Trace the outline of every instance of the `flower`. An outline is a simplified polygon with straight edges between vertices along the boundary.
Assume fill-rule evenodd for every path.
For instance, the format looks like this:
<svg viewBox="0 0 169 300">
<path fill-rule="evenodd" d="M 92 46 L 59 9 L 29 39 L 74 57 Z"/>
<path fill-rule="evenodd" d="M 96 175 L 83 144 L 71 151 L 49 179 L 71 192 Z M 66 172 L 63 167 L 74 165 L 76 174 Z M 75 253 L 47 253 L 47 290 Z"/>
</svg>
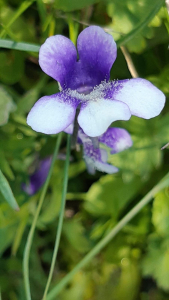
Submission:
<svg viewBox="0 0 169 300">
<path fill-rule="evenodd" d="M 29 178 L 29 183 L 27 184 L 23 183 L 22 185 L 22 189 L 29 195 L 34 195 L 41 187 L 45 182 L 51 165 L 52 157 L 50 156 L 51 157 L 46 157 L 46 158 L 40 161 L 35 171 Z"/>
<path fill-rule="evenodd" d="M 80 111 L 77 120 L 86 135 L 93 137 L 100 136 L 105 132 L 112 122 L 119 120 L 129 120 L 132 115 L 147 119 L 157 116 L 163 108 L 165 103 L 165 97 L 163 93 L 151 83 L 144 79 L 139 78 L 127 80 L 119 80 L 110 82 L 110 70 L 116 58 L 117 51 L 117 47 L 113 37 L 98 26 L 90 26 L 82 31 L 79 36 L 77 42 L 77 47 L 79 59 L 77 61 L 77 52 L 73 43 L 67 38 L 61 35 L 56 35 L 48 38 L 40 48 L 39 59 L 39 64 L 44 72 L 59 82 L 61 89 L 59 93 L 49 96 L 45 96 L 39 99 L 28 114 L 27 122 L 35 131 L 47 134 L 55 134 L 63 130 L 71 124 L 74 120 L 77 107 Z"/>
<path fill-rule="evenodd" d="M 83 148 L 84 158 L 89 173 L 91 174 L 95 174 L 95 170 L 98 170 L 107 173 L 112 174 L 118 172 L 118 168 L 112 165 L 107 163 L 108 157 L 108 150 L 101 148 L 102 144 L 110 148 L 110 153 L 113 154 L 120 152 L 132 146 L 132 140 L 129 133 L 124 129 L 120 128 L 108 128 L 106 132 L 97 138 L 92 138 L 86 135 L 83 130 L 79 127 L 78 134 L 78 144 L 82 144 Z M 64 130 L 65 132 L 69 134 L 73 134 L 73 126 L 72 123 L 69 127 Z"/>
</svg>

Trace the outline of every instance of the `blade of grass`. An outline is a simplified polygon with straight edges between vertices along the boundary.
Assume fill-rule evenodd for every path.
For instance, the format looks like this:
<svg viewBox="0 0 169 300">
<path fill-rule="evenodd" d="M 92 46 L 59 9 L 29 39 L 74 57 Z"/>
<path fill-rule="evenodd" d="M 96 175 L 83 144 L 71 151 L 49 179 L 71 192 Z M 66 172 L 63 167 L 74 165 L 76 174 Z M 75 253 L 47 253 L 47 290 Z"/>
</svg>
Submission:
<svg viewBox="0 0 169 300">
<path fill-rule="evenodd" d="M 119 47 L 125 44 L 129 41 L 136 35 L 146 26 L 148 25 L 158 12 L 164 3 L 164 0 L 158 0 L 155 5 L 153 10 L 146 16 L 144 20 L 137 25 L 133 30 L 119 40 L 117 42 L 117 47 Z"/>
<path fill-rule="evenodd" d="M 14 15 L 9 22 L 2 31 L 0 35 L 0 38 L 3 38 L 4 37 L 6 33 L 6 29 L 8 29 L 17 19 L 35 0 L 26 0 L 28 1 L 24 1 L 23 4 L 22 2 L 20 6 Z"/>
<path fill-rule="evenodd" d="M 169 173 L 168 173 L 145 197 L 132 209 L 126 214 L 124 218 L 122 218 L 112 230 L 89 252 L 74 268 L 74 269 L 67 274 L 49 293 L 48 297 L 47 295 L 47 300 L 57 299 L 55 297 L 59 294 L 62 289 L 70 282 L 73 277 L 78 271 L 89 263 L 93 258 L 96 255 L 117 235 L 124 226 L 136 216 L 145 205 L 147 205 L 158 192 L 169 185 Z"/>
<path fill-rule="evenodd" d="M 46 298 L 49 288 L 52 278 L 56 261 L 58 251 L 60 240 L 63 222 L 65 205 L 66 199 L 67 188 L 68 182 L 68 173 L 70 154 L 70 140 L 71 136 L 69 135 L 67 135 L 67 151 L 65 165 L 64 169 L 63 188 L 62 195 L 60 212 L 58 225 L 55 242 L 54 250 L 53 254 L 52 261 L 48 278 L 46 286 L 42 300 L 46 300 Z"/>
<path fill-rule="evenodd" d="M 15 36 L 8 27 L 7 27 L 3 24 L 0 25 L 4 28 L 4 29 L 8 35 L 12 40 L 17 41 L 16 37 Z"/>
<path fill-rule="evenodd" d="M 5 48 L 17 50 L 23 51 L 34 52 L 39 52 L 40 46 L 40 45 L 33 44 L 27 43 L 17 42 L 5 39 L 0 39 L 0 48 Z"/>
<path fill-rule="evenodd" d="M 46 8 L 44 2 L 41 0 L 37 0 L 37 5 L 39 13 L 39 14 L 41 21 L 42 27 L 46 19 Z"/>
<path fill-rule="evenodd" d="M 14 197 L 13 193 L 7 180 L 1 171 L 0 169 L 0 190 L 3 195 L 5 199 L 12 208 L 18 211 L 19 209 L 19 207 L 17 203 L 15 198 Z"/>
<path fill-rule="evenodd" d="M 25 288 L 26 300 L 31 300 L 31 295 L 29 277 L 29 261 L 30 251 L 33 239 L 34 232 L 36 227 L 37 220 L 41 210 L 43 203 L 47 190 L 52 173 L 54 166 L 55 160 L 56 160 L 59 149 L 60 146 L 62 133 L 61 132 L 58 136 L 53 156 L 52 161 L 48 175 L 48 176 L 44 185 L 39 201 L 34 218 L 30 229 L 26 244 L 24 253 L 23 262 L 23 268 L 24 282 Z"/>
</svg>

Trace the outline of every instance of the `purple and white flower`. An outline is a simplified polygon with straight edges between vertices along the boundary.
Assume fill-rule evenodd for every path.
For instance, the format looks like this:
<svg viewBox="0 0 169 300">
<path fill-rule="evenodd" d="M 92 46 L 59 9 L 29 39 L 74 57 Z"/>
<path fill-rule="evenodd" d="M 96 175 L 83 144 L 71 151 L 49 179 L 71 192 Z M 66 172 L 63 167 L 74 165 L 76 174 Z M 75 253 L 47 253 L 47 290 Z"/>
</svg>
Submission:
<svg viewBox="0 0 169 300">
<path fill-rule="evenodd" d="M 113 128 L 109 127 L 105 133 L 95 139 L 87 136 L 81 128 L 79 128 L 77 140 L 83 147 L 84 160 L 85 160 L 88 171 L 91 174 L 95 174 L 95 171 L 98 170 L 106 173 L 111 174 L 118 172 L 118 168 L 112 165 L 107 163 L 108 159 L 108 152 L 110 151 L 111 155 L 125 150 L 132 146 L 133 143 L 130 135 L 125 129 L 119 128 Z M 73 134 L 73 125 L 71 125 L 64 131 L 69 134 Z M 102 148 L 103 144 L 104 145 L 111 149 L 108 150 Z"/>
<path fill-rule="evenodd" d="M 78 60 L 76 48 L 73 43 L 67 38 L 61 35 L 49 37 L 41 47 L 39 55 L 39 63 L 43 71 L 54 79 L 58 81 L 61 89 L 60 93 L 40 98 L 35 104 L 28 115 L 27 122 L 35 131 L 47 134 L 56 134 L 61 131 L 64 131 L 74 120 L 77 107 L 80 111 L 77 120 L 86 135 L 93 137 L 100 136 L 105 132 L 112 122 L 119 120 L 129 120 L 132 115 L 147 119 L 152 118 L 159 115 L 165 104 L 165 97 L 162 92 L 147 80 L 139 78 L 127 80 L 119 80 L 110 82 L 110 70 L 116 58 L 117 51 L 117 47 L 113 37 L 109 34 L 105 33 L 103 29 L 97 26 L 90 26 L 81 32 L 77 40 Z"/>
</svg>

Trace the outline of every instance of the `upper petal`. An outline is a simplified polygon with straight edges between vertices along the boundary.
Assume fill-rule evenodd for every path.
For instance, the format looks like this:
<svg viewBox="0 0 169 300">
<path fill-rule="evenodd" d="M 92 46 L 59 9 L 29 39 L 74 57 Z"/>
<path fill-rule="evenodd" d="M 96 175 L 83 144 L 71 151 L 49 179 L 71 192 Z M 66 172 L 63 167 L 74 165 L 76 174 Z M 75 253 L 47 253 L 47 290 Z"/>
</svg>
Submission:
<svg viewBox="0 0 169 300">
<path fill-rule="evenodd" d="M 82 105 L 78 118 L 78 122 L 80 126 L 87 135 L 92 137 L 99 136 L 104 133 L 112 122 L 118 120 L 129 120 L 131 116 L 130 110 L 126 104 L 119 101 L 114 101 L 106 99 L 97 99 L 99 100 L 92 101 L 92 100 L 86 103 L 82 104 Z"/>
<path fill-rule="evenodd" d="M 28 125 L 32 127 L 32 129 L 38 132 L 44 133 L 47 134 L 55 134 L 62 131 L 66 128 L 73 122 L 78 104 L 78 100 L 70 98 L 71 97 L 63 98 L 65 97 L 64 93 L 60 93 L 50 96 L 45 96 L 39 99 L 35 104 L 31 110 L 28 115 L 27 120 Z"/>
<path fill-rule="evenodd" d="M 165 95 L 157 88 L 150 82 L 147 80 L 139 78 L 134 79 L 118 81 L 117 83 L 113 83 L 112 88 L 108 93 L 107 97 L 108 96 L 113 99 L 121 101 L 127 104 L 130 109 L 131 113 L 136 116 L 148 119 L 155 117 L 160 114 L 160 113 L 164 106 L 165 102 Z"/>
<path fill-rule="evenodd" d="M 108 128 L 108 129 L 104 134 L 99 137 L 99 142 L 103 143 L 107 146 L 111 148 L 111 154 L 114 154 L 124 150 L 132 146 L 133 143 L 130 135 L 125 129 L 119 128 Z"/>
<path fill-rule="evenodd" d="M 79 36 L 77 42 L 77 47 L 80 59 L 90 72 L 92 74 L 99 77 L 100 82 L 104 80 L 108 80 L 110 76 L 110 70 L 116 58 L 117 54 L 117 47 L 115 42 L 112 36 L 104 31 L 103 29 L 98 26 L 90 26 L 82 31 Z"/>
<path fill-rule="evenodd" d="M 39 63 L 43 71 L 48 75 L 60 82 L 61 86 L 63 87 L 65 86 L 70 75 L 70 73 L 76 62 L 77 58 L 77 52 L 75 47 L 73 43 L 67 38 L 61 35 L 56 35 L 48 38 L 47 39 L 43 45 L 41 46 L 39 54 Z"/>
</svg>

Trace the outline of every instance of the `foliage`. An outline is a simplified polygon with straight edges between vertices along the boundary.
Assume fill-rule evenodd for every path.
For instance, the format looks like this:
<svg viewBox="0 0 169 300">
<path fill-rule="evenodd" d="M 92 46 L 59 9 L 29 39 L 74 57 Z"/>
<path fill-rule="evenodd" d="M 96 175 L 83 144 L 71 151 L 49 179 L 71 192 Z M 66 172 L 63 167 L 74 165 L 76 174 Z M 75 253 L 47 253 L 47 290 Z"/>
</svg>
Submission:
<svg viewBox="0 0 169 300">
<path fill-rule="evenodd" d="M 113 35 L 119 46 L 117 59 L 111 71 L 111 78 L 125 79 L 131 77 L 120 46 L 125 47 L 130 55 L 139 76 L 149 80 L 169 96 L 169 88 L 168 84 L 169 74 L 168 39 L 169 17 L 163 0 L 129 0 L 120 1 L 102 0 L 40 0 L 34 1 L 0 0 L 1 15 L 0 50 L 0 130 L 1 134 L 0 153 L 0 191 L 0 270 L 0 287 L 3 299 L 16 300 L 25 299 L 22 271 L 23 252 L 41 191 L 30 197 L 22 189 L 22 184 L 29 181 L 29 176 L 36 168 L 38 160 L 53 154 L 56 136 L 36 133 L 26 124 L 26 116 L 33 104 L 39 97 L 59 92 L 57 83 L 42 72 L 38 64 L 38 53 L 39 47 L 49 35 L 60 34 L 70 36 L 74 43 L 78 34 L 87 24 L 96 24 L 101 26 Z M 169 141 L 169 106 L 167 102 L 164 110 L 160 116 L 151 120 L 145 120 L 133 117 L 127 122 L 116 122 L 112 125 L 125 128 L 131 133 L 134 144 L 132 148 L 109 157 L 109 161 L 121 170 L 115 175 L 108 175 L 98 172 L 93 177 L 87 173 L 81 152 L 71 151 L 67 200 L 60 246 L 52 283 L 52 288 L 103 238 L 136 203 L 152 189 L 168 171 L 169 161 L 167 148 L 161 152 L 160 148 Z M 140 299 L 167 300 L 169 295 L 169 192 L 166 188 L 155 196 L 153 203 L 146 206 L 95 258 L 72 278 L 71 282 L 60 294 L 58 299 L 121 300 L 125 299 L 132 300 Z M 47 193 L 37 225 L 30 256 L 30 279 L 33 299 L 41 299 L 49 272 L 60 208 L 63 180 L 64 157 L 66 152 L 66 134 L 63 134 L 62 142 Z M 11 208 L 17 208 L 15 198 L 20 208 L 18 212 Z"/>
</svg>

